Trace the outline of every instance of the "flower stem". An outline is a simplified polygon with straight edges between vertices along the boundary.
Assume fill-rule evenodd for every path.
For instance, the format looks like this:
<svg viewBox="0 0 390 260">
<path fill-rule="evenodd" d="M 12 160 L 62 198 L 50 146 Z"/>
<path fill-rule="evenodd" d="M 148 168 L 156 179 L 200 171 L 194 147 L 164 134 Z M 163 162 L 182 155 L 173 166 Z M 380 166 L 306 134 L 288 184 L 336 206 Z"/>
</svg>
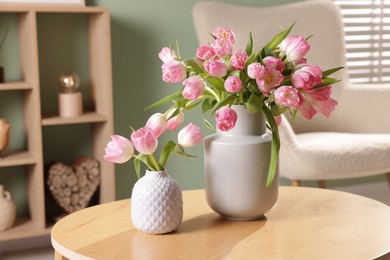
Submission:
<svg viewBox="0 0 390 260">
<path fill-rule="evenodd" d="M 154 165 L 155 169 L 153 170 L 157 171 L 161 171 L 162 170 L 160 165 L 156 160 L 154 155 L 152 154 L 151 154 L 147 156 L 149 157 L 149 158 Z"/>
</svg>

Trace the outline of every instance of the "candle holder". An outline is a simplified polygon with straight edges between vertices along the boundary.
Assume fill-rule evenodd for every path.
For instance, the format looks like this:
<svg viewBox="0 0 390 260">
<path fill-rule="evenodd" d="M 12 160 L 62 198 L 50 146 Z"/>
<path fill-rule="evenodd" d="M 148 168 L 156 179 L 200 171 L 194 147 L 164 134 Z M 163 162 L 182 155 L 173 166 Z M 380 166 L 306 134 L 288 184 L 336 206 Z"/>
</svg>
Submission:
<svg viewBox="0 0 390 260">
<path fill-rule="evenodd" d="M 64 73 L 60 75 L 59 80 L 60 86 L 64 93 L 60 93 L 58 97 L 59 109 L 59 115 L 62 117 L 74 117 L 79 116 L 83 113 L 82 100 L 82 94 L 76 91 L 80 88 L 80 76 L 76 73 Z"/>
</svg>

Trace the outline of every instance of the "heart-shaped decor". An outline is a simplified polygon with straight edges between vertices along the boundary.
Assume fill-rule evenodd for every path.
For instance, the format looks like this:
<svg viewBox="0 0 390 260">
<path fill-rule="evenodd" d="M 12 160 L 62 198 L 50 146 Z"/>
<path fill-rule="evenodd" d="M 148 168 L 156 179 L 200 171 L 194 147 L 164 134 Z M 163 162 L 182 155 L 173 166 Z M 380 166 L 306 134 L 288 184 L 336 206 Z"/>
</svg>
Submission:
<svg viewBox="0 0 390 260">
<path fill-rule="evenodd" d="M 59 206 L 68 213 L 71 213 L 84 208 L 88 205 L 92 197 L 100 183 L 100 170 L 99 161 L 95 159 L 83 157 L 78 159 L 73 165 L 72 167 L 59 162 L 51 164 L 48 170 L 46 183 L 54 199 Z"/>
</svg>

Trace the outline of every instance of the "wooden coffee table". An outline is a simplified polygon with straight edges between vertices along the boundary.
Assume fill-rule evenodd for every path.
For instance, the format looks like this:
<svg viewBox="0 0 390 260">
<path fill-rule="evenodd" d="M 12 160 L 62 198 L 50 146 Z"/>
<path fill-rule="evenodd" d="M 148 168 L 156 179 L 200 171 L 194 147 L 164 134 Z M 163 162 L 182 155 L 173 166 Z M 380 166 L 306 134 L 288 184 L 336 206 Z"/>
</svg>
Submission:
<svg viewBox="0 0 390 260">
<path fill-rule="evenodd" d="M 128 259 L 371 259 L 381 257 L 390 257 L 390 207 L 371 199 L 347 193 L 323 189 L 296 187 L 280 187 L 280 194 L 278 202 L 274 209 L 268 213 L 266 218 L 256 221 L 232 221 L 223 219 L 208 207 L 203 190 L 184 191 L 184 216 L 182 226 L 175 232 L 163 235 L 147 235 L 136 230 L 132 225 L 130 215 L 130 200 L 123 200 L 90 207 L 67 216 L 54 225 L 51 234 L 52 244 L 55 250 L 56 259 Z"/>
</svg>

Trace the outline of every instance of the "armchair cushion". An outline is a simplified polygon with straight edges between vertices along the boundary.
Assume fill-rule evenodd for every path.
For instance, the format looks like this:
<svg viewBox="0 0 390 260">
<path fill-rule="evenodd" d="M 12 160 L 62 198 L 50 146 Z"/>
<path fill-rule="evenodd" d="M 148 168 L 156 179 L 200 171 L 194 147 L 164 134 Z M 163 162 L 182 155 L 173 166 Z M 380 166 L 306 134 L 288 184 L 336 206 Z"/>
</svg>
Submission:
<svg viewBox="0 0 390 260">
<path fill-rule="evenodd" d="M 291 179 L 308 180 L 314 180 L 323 179 L 325 180 L 367 176 L 390 171 L 390 135 L 386 134 L 361 134 L 345 133 L 318 132 L 314 133 L 305 133 L 295 135 L 296 141 L 296 147 L 285 145 L 280 154 L 280 159 L 283 163 L 279 165 L 281 176 Z"/>
</svg>

